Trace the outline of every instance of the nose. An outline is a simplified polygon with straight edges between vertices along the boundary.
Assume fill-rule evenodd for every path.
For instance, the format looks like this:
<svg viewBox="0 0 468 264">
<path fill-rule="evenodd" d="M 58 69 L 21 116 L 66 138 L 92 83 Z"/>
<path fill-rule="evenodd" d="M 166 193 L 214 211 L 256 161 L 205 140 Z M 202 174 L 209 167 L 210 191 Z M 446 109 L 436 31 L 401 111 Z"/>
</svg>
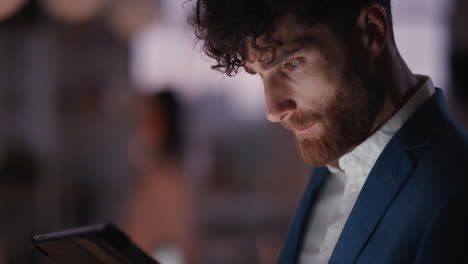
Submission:
<svg viewBox="0 0 468 264">
<path fill-rule="evenodd" d="M 297 108 L 297 104 L 296 103 L 288 91 L 288 89 L 283 87 L 275 87 L 274 85 L 270 85 L 264 84 L 265 86 L 264 88 L 266 104 L 266 118 L 270 121 L 275 123 L 284 120 L 288 119 Z"/>
</svg>

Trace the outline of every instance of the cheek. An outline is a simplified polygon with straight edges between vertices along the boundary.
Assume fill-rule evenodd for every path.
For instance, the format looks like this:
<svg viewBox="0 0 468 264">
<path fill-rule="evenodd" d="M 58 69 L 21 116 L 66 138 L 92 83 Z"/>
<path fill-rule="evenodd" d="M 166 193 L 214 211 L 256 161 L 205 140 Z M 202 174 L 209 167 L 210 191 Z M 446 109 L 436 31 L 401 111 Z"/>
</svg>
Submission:
<svg viewBox="0 0 468 264">
<path fill-rule="evenodd" d="M 319 75 L 314 77 L 310 77 L 296 83 L 298 98 L 300 98 L 300 102 L 297 103 L 304 108 L 314 110 L 318 112 L 323 112 L 327 107 L 331 101 L 335 99 L 340 83 L 332 82 L 328 79 L 322 77 Z"/>
<path fill-rule="evenodd" d="M 292 73 L 290 79 L 293 85 L 302 99 L 305 107 L 316 106 L 321 109 L 324 109 L 331 101 L 335 99 L 336 95 L 340 89 L 345 87 L 343 75 L 336 67 L 323 58 L 317 58 L 313 61 L 309 60 L 305 67 L 304 67 L 299 70 Z"/>
</svg>

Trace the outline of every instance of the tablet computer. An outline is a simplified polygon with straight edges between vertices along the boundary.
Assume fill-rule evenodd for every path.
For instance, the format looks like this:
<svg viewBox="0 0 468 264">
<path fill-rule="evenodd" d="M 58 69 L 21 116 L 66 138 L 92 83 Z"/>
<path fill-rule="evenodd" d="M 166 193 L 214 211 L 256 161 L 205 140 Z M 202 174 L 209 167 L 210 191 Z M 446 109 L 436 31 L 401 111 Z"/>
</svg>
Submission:
<svg viewBox="0 0 468 264">
<path fill-rule="evenodd" d="M 32 242 L 35 247 L 53 263 L 58 264 L 160 264 L 136 246 L 125 234 L 112 224 L 99 224 L 97 225 L 75 228 L 46 234 L 36 235 L 32 237 Z"/>
</svg>

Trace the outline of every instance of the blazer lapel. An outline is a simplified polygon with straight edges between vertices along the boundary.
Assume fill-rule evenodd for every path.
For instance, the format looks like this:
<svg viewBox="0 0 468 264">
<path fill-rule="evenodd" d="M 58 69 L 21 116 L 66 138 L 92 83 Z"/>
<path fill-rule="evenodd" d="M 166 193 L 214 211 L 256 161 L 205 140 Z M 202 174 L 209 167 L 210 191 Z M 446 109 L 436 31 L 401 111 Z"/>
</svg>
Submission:
<svg viewBox="0 0 468 264">
<path fill-rule="evenodd" d="M 436 94 L 427 101 L 408 121 L 392 139 L 388 144 L 372 169 L 365 184 L 364 185 L 338 241 L 330 260 L 328 264 L 354 263 L 377 227 L 380 221 L 396 196 L 404 185 L 414 169 L 408 151 L 428 144 L 431 138 L 436 134 L 447 124 L 449 117 L 441 90 L 437 89 Z"/>
<path fill-rule="evenodd" d="M 328 169 L 324 167 L 320 167 L 315 169 L 312 176 L 311 180 L 307 187 L 293 221 L 290 227 L 285 241 L 278 260 L 277 264 L 291 264 L 296 263 L 301 244 L 303 232 L 305 227 L 306 220 L 308 216 L 312 203 L 313 199 L 316 195 L 325 178 L 328 173 Z"/>
<path fill-rule="evenodd" d="M 394 138 L 384 151 L 376 163 L 363 187 L 359 196 L 338 241 L 330 260 L 328 264 L 347 263 L 354 263 L 361 251 L 372 234 L 391 203 L 414 169 L 405 147 Z"/>
</svg>

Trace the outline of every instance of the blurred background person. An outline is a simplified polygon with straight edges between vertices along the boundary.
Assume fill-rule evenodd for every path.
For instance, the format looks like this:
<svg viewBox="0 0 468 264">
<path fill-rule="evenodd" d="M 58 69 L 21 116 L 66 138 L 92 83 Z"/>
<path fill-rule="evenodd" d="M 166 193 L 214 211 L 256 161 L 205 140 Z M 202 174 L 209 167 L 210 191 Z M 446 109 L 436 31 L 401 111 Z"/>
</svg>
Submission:
<svg viewBox="0 0 468 264">
<path fill-rule="evenodd" d="M 34 228 L 34 190 L 38 184 L 37 180 L 40 164 L 40 160 L 26 147 L 21 142 L 13 141 L 7 144 L 2 161 L 0 164 L 0 210 L 1 214 L 0 223 L 0 263 L 29 263 L 35 261 L 35 256 L 32 252 L 23 250 L 30 247 L 29 237 Z"/>
<path fill-rule="evenodd" d="M 194 206 L 192 192 L 187 180 L 183 166 L 182 110 L 179 100 L 173 91 L 167 88 L 163 91 L 153 94 L 141 96 L 137 99 L 138 105 L 136 121 L 136 130 L 129 146 L 129 158 L 140 173 L 130 184 L 130 189 L 122 220 L 124 229 L 134 242 L 148 253 L 164 263 L 197 263 L 196 236 L 197 232 L 193 210 Z"/>
</svg>

